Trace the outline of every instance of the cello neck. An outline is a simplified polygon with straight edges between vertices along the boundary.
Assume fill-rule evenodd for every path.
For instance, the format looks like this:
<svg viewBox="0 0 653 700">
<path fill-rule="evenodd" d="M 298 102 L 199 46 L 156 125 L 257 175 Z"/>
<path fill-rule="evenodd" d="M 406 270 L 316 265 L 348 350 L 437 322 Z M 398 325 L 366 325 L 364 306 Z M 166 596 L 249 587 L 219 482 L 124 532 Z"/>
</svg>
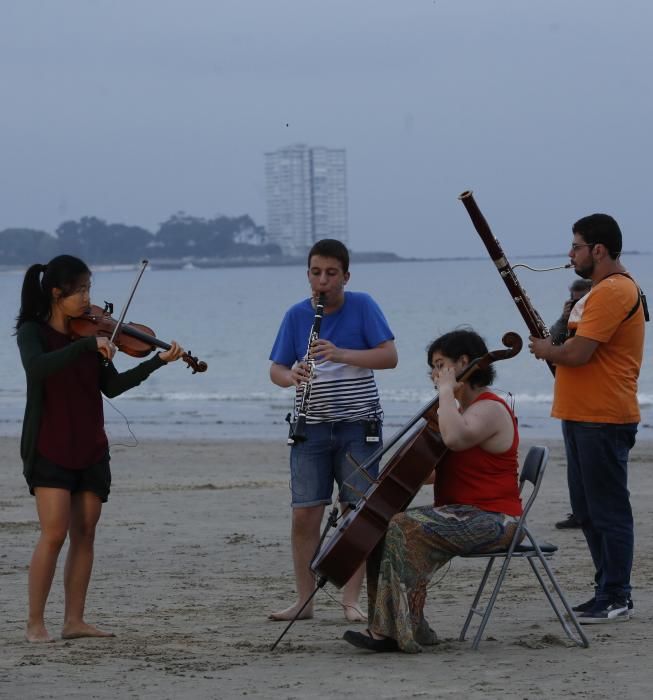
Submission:
<svg viewBox="0 0 653 700">
<path fill-rule="evenodd" d="M 364 470 L 373 464 L 378 460 L 396 444 L 412 428 L 421 420 L 426 418 L 426 416 L 439 402 L 439 395 L 437 395 L 420 409 L 401 429 L 380 447 L 361 464 L 359 468 Z"/>
</svg>

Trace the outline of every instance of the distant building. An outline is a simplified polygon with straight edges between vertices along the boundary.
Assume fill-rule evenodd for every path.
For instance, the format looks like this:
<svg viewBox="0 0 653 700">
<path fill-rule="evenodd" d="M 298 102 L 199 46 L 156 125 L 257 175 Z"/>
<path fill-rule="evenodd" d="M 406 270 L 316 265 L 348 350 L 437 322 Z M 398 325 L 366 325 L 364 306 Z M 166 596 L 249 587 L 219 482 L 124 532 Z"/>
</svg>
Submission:
<svg viewBox="0 0 653 700">
<path fill-rule="evenodd" d="M 265 165 L 268 219 L 267 224 L 268 241 L 280 246 L 284 254 L 296 256 L 304 255 L 315 241 L 325 238 L 335 238 L 348 245 L 346 171 L 346 155 L 344 149 L 333 149 L 297 144 L 265 154 Z"/>
</svg>

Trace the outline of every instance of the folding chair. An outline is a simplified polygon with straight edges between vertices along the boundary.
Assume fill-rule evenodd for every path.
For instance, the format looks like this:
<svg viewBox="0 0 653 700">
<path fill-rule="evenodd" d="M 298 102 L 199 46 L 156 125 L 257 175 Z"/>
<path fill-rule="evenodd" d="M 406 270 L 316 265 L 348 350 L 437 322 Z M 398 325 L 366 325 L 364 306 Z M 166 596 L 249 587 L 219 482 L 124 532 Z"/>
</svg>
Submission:
<svg viewBox="0 0 653 700">
<path fill-rule="evenodd" d="M 489 558 L 487 566 L 459 637 L 459 642 L 464 640 L 474 613 L 482 618 L 471 647 L 477 650 L 512 559 L 523 559 L 527 560 L 567 636 L 576 644 L 585 648 L 589 647 L 589 642 L 547 562 L 558 548 L 554 545 L 547 543 L 538 543 L 528 529 L 526 519 L 540 488 L 549 452 L 548 448 L 543 446 L 532 446 L 526 456 L 519 478 L 520 494 L 523 494 L 525 482 L 529 482 L 532 486 L 531 494 L 523 507 L 523 512 L 509 546 L 506 550 L 485 553 L 460 555 L 464 558 Z M 504 560 L 485 609 L 478 606 L 494 563 L 498 559 Z M 537 565 L 538 560 L 546 574 L 566 613 L 577 634 L 574 633 L 559 606 L 554 599 Z"/>
</svg>

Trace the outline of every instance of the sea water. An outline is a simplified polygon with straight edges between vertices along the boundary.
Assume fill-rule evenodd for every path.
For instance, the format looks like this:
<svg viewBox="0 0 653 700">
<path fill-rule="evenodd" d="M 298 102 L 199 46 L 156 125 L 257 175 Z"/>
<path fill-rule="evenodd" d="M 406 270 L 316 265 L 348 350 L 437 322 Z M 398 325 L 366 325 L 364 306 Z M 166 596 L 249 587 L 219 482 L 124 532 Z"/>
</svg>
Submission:
<svg viewBox="0 0 653 700">
<path fill-rule="evenodd" d="M 283 420 L 292 407 L 293 391 L 274 386 L 269 379 L 269 352 L 286 308 L 310 294 L 305 266 L 161 270 L 147 269 L 125 319 L 148 325 L 166 342 L 175 339 L 208 365 L 208 372 L 194 375 L 181 361 L 157 371 L 142 385 L 104 404 L 107 429 L 112 444 L 130 444 L 137 438 L 214 439 L 287 439 L 287 425 Z M 520 333 L 525 347 L 516 358 L 496 363 L 496 388 L 514 402 L 523 437 L 559 437 L 559 422 L 549 417 L 554 379 L 545 363 L 534 359 L 527 350 L 528 330 L 490 258 L 474 260 L 374 263 L 353 265 L 348 290 L 368 292 L 378 301 L 395 335 L 400 360 L 397 369 L 376 372 L 385 418 L 384 430 L 387 437 L 404 425 L 434 394 L 426 360 L 426 349 L 432 338 L 466 324 L 482 334 L 491 350 L 502 348 L 501 337 L 508 330 Z M 23 272 L 0 272 L 0 368 L 0 435 L 20 435 L 24 406 L 25 380 L 12 329 L 18 309 Z M 551 325 L 559 316 L 571 282 L 576 278 L 572 269 L 538 273 L 519 268 L 515 273 L 547 325 Z M 101 306 L 105 300 L 114 303 L 116 318 L 135 277 L 135 271 L 97 269 L 93 273 L 92 302 Z M 653 340 L 648 332 L 639 389 L 642 418 L 640 437 L 653 438 L 653 367 L 650 360 Z M 653 275 L 648 254 L 624 257 L 624 262 L 645 291 L 653 289 Z M 544 268 L 566 263 L 565 257 L 523 261 Z M 114 361 L 120 371 L 130 368 L 138 361 L 119 352 Z"/>
</svg>

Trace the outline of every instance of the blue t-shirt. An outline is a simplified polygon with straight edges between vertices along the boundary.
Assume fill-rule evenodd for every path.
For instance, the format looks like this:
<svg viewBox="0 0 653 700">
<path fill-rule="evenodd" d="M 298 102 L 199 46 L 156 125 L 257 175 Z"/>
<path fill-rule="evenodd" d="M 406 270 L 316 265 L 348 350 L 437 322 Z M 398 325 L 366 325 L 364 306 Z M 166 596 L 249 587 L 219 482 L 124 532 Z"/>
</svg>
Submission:
<svg viewBox="0 0 653 700">
<path fill-rule="evenodd" d="M 315 365 L 310 401 L 307 413 L 307 423 L 343 421 L 353 421 L 382 415 L 373 370 L 329 361 Z M 345 292 L 344 304 L 334 313 L 324 315 L 321 323 L 320 336 L 340 348 L 361 350 L 374 348 L 389 340 L 394 340 L 394 336 L 379 306 L 368 294 L 357 292 Z M 289 367 L 306 357 L 309 336 L 316 313 L 309 298 L 288 309 L 282 322 L 270 355 L 270 361 Z"/>
</svg>

